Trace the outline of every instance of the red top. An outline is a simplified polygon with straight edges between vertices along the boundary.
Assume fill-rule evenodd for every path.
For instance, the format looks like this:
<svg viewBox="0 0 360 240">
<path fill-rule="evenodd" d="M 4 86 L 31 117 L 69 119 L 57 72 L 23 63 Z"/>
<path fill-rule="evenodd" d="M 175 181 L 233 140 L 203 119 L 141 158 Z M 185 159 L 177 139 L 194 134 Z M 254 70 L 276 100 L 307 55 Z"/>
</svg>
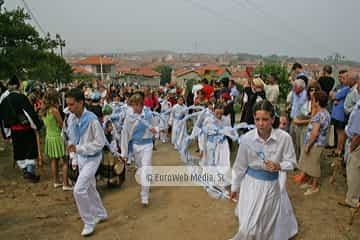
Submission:
<svg viewBox="0 0 360 240">
<path fill-rule="evenodd" d="M 205 95 L 205 99 L 209 100 L 214 91 L 214 88 L 212 86 L 205 84 L 202 89 L 204 91 Z"/>
<path fill-rule="evenodd" d="M 148 96 L 150 97 L 144 97 L 144 106 L 151 108 L 151 109 L 155 107 L 159 104 L 157 97 L 153 95 Z"/>
</svg>

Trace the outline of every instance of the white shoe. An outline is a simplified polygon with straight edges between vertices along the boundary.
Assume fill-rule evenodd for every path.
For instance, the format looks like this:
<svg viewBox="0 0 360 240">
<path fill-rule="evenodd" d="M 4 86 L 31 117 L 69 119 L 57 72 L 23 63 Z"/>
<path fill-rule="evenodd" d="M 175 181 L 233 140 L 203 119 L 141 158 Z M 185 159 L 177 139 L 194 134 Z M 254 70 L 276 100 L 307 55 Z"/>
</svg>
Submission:
<svg viewBox="0 0 360 240">
<path fill-rule="evenodd" d="M 64 186 L 60 183 L 54 183 L 53 187 L 54 185 L 54 188 L 58 188 L 62 186 Z"/>
<path fill-rule="evenodd" d="M 109 218 L 106 216 L 104 217 L 95 217 L 95 220 L 96 224 L 104 222 Z"/>
<path fill-rule="evenodd" d="M 307 183 L 304 183 L 300 185 L 300 189 L 307 189 L 313 186 Z"/>
<path fill-rule="evenodd" d="M 88 236 L 92 234 L 95 230 L 95 225 L 91 225 L 85 224 L 83 229 L 81 233 L 82 236 Z"/>
<path fill-rule="evenodd" d="M 149 203 L 148 199 L 143 199 L 142 198 L 141 203 L 144 208 L 148 207 Z"/>
</svg>

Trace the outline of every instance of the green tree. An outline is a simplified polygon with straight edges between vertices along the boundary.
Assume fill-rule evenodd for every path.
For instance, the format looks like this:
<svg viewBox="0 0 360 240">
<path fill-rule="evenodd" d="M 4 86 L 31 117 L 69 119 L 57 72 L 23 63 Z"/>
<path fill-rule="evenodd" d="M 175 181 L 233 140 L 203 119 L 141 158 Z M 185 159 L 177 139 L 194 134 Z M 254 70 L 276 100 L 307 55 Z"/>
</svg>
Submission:
<svg viewBox="0 0 360 240">
<path fill-rule="evenodd" d="M 165 83 L 170 83 L 171 79 L 172 67 L 169 65 L 160 65 L 156 67 L 155 70 L 161 74 L 160 80 L 160 84 L 163 85 L 167 84 Z"/>
<path fill-rule="evenodd" d="M 54 82 L 59 81 L 67 82 L 71 80 L 71 67 L 67 64 L 63 58 L 55 54 L 53 50 L 59 46 L 59 44 L 64 45 L 57 40 L 53 40 L 49 33 L 46 37 L 41 37 L 34 27 L 28 23 L 30 17 L 22 8 L 18 8 L 11 11 L 5 9 L 0 11 L 0 79 L 8 78 L 15 74 L 22 79 L 30 78 L 34 80 Z"/>
<path fill-rule="evenodd" d="M 280 92 L 279 101 L 281 102 L 285 102 L 287 96 L 291 89 L 291 85 L 288 79 L 287 65 L 277 61 L 266 61 L 257 65 L 255 69 L 255 74 L 260 74 L 260 75 L 265 82 L 266 82 L 267 75 L 271 73 L 275 75 L 278 81 Z"/>
</svg>

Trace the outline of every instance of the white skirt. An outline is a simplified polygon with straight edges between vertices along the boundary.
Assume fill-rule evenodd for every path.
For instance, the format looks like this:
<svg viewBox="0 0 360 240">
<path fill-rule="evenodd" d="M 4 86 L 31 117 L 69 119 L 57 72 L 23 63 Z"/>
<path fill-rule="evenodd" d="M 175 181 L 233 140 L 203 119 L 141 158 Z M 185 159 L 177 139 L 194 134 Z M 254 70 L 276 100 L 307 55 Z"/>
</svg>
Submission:
<svg viewBox="0 0 360 240">
<path fill-rule="evenodd" d="M 281 195 L 280 200 L 280 210 L 277 223 L 276 225 L 275 234 L 275 238 L 273 239 L 280 240 L 287 240 L 293 237 L 297 234 L 298 230 L 298 226 L 296 218 L 294 213 L 293 208 L 286 189 L 286 180 L 287 176 L 286 172 L 280 172 L 279 177 L 280 191 Z"/>
<path fill-rule="evenodd" d="M 259 180 L 246 174 L 242 181 L 239 196 L 239 200 L 237 208 L 237 215 L 239 219 L 239 229 L 237 234 L 232 238 L 235 240 L 279 240 L 275 238 L 275 228 L 276 230 L 278 216 L 280 212 L 280 189 L 278 181 L 267 181 Z"/>
</svg>

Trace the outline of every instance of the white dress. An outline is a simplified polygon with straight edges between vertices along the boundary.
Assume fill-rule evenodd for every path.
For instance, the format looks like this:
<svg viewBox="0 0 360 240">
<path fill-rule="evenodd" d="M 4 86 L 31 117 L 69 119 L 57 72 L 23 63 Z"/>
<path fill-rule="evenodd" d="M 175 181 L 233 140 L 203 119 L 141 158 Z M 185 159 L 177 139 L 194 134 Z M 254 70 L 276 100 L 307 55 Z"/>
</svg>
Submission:
<svg viewBox="0 0 360 240">
<path fill-rule="evenodd" d="M 233 239 L 238 240 L 277 240 L 276 235 L 278 224 L 278 218 L 281 211 L 281 193 L 278 175 L 266 171 L 264 160 L 256 153 L 261 151 L 264 155 L 264 159 L 268 159 L 280 164 L 282 171 L 288 171 L 293 170 L 296 165 L 295 153 L 291 138 L 287 133 L 279 129 L 272 129 L 270 137 L 265 141 L 258 136 L 257 128 L 244 135 L 240 144 L 236 159 L 233 167 L 231 192 L 239 192 L 239 200 L 237 208 L 237 213 L 239 220 L 239 228 L 237 233 Z M 287 227 L 280 231 L 288 231 Z"/>
<path fill-rule="evenodd" d="M 286 182 L 287 176 L 286 172 L 281 171 L 279 174 L 280 195 L 280 210 L 275 230 L 275 235 L 274 239 L 279 240 L 287 240 L 293 237 L 297 234 L 298 230 L 298 226 L 296 218 L 293 210 L 292 205 L 287 192 L 286 187 Z"/>
<path fill-rule="evenodd" d="M 170 115 L 169 124 L 172 125 L 171 142 L 175 147 L 177 149 L 179 149 L 180 145 L 179 145 L 181 142 L 184 136 L 184 131 L 185 131 L 184 127 L 186 127 L 186 124 L 182 124 L 181 122 L 185 117 L 187 113 L 187 107 L 184 105 L 175 104 L 173 108 Z"/>
<path fill-rule="evenodd" d="M 204 119 L 203 128 L 204 133 L 201 142 L 204 145 L 200 148 L 203 152 L 203 156 L 200 163 L 201 166 L 209 166 L 216 167 L 217 172 L 211 174 L 222 174 L 226 183 L 223 185 L 230 185 L 231 179 L 230 149 L 229 146 L 228 141 L 225 136 L 219 133 L 220 130 L 227 126 L 229 127 L 230 123 L 227 117 L 223 116 L 221 120 L 216 118 L 213 114 L 208 114 L 206 118 Z"/>
</svg>

